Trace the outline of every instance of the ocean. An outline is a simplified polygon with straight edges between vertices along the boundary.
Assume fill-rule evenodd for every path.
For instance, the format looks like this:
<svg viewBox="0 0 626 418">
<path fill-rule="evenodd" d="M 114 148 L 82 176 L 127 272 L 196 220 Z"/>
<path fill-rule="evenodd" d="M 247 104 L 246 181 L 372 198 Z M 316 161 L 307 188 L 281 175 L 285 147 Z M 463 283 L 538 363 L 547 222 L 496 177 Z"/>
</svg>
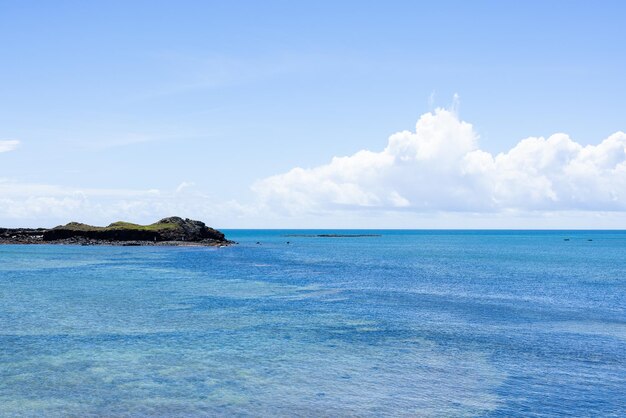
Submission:
<svg viewBox="0 0 626 418">
<path fill-rule="evenodd" d="M 0 246 L 0 417 L 194 416 L 405 416 L 480 417 L 626 416 L 626 231 L 336 231 L 226 230 L 227 237 L 240 243 L 226 248 L 164 247 Z M 321 237 L 317 234 L 362 234 L 358 237 Z"/>
</svg>

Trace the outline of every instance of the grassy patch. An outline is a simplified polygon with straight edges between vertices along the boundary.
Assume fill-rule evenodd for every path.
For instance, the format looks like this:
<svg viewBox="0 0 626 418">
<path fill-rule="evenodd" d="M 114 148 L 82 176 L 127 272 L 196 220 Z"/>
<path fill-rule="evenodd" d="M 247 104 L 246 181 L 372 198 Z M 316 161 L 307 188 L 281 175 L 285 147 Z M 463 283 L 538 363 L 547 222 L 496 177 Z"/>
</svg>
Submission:
<svg viewBox="0 0 626 418">
<path fill-rule="evenodd" d="M 132 230 L 157 231 L 175 229 L 178 225 L 171 223 L 156 223 L 148 225 L 142 225 L 119 221 L 120 222 L 115 222 L 106 227 L 93 226 L 76 222 L 71 222 L 61 228 L 74 231 L 96 231 L 119 230 Z"/>
</svg>

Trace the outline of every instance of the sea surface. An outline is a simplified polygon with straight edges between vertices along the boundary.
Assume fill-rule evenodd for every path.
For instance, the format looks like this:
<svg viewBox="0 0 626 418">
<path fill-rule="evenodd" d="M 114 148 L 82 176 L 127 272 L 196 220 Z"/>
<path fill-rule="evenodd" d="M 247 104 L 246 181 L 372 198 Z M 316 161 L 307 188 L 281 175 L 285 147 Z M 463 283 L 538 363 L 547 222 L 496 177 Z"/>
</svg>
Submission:
<svg viewBox="0 0 626 418">
<path fill-rule="evenodd" d="M 232 230 L 224 232 L 240 245 L 224 248 L 32 246 L 0 246 L 0 417 L 229 416 L 435 416 L 530 417 L 535 416 L 626 417 L 626 231 L 328 231 Z M 321 238 L 313 235 L 322 234 L 380 234 L 376 236 Z"/>
</svg>

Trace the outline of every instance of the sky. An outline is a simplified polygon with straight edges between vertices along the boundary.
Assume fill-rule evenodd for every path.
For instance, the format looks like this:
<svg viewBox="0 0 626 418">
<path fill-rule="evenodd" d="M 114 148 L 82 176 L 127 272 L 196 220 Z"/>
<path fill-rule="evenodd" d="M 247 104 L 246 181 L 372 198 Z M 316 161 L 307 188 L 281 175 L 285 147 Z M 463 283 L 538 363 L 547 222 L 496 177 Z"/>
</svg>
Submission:
<svg viewBox="0 0 626 418">
<path fill-rule="evenodd" d="M 619 1 L 438 1 L 299 1 L 157 1 L 0 1 L 0 226 L 53 226 L 74 220 L 103 225 L 122 219 L 146 224 L 171 215 L 195 218 L 219 228 L 597 228 L 622 229 L 626 223 L 626 41 L 623 31 L 626 3 Z"/>
</svg>

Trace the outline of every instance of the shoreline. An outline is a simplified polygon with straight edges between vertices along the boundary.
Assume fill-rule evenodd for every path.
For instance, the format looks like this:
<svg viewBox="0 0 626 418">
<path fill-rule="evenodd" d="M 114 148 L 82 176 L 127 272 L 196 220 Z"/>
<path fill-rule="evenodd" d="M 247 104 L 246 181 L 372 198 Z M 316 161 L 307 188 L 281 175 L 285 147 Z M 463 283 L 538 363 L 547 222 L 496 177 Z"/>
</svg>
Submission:
<svg viewBox="0 0 626 418">
<path fill-rule="evenodd" d="M 0 240 L 0 246 L 9 245 L 34 246 L 46 245 L 65 246 L 104 246 L 127 247 L 149 246 L 152 247 L 223 247 L 231 246 L 238 243 L 231 241 L 221 242 L 223 241 L 205 242 L 173 241 L 161 241 L 157 242 L 143 241 L 91 241 L 75 240 L 71 240 L 43 241 L 44 240 L 28 242 L 17 240 Z"/>
<path fill-rule="evenodd" d="M 88 246 L 165 246 L 188 247 L 222 247 L 236 244 L 236 242 L 228 240 L 221 232 L 208 228 L 202 223 L 198 222 L 199 226 L 198 230 L 190 230 L 189 225 L 194 226 L 193 221 L 176 218 L 161 220 L 166 222 L 172 219 L 179 225 L 179 229 L 172 228 L 157 232 L 141 230 L 139 225 L 137 229 L 129 228 L 118 228 L 113 230 L 76 224 L 92 230 L 73 229 L 62 226 L 50 229 L 44 228 L 0 228 L 0 245 L 65 245 Z"/>
</svg>

